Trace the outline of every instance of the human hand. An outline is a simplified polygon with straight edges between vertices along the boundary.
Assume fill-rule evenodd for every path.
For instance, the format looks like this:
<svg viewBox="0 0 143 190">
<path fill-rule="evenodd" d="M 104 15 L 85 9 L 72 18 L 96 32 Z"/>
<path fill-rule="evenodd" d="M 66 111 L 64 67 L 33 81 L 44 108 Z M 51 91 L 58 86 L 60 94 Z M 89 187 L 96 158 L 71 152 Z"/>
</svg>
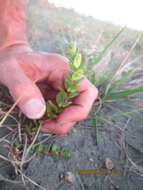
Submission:
<svg viewBox="0 0 143 190">
<path fill-rule="evenodd" d="M 4 50 L 0 52 L 0 82 L 7 86 L 14 100 L 18 101 L 18 105 L 21 110 L 28 118 L 33 119 L 38 119 L 42 117 L 46 111 L 46 107 L 45 100 L 51 99 L 54 100 L 57 93 L 59 89 L 64 87 L 64 82 L 68 74 L 69 70 L 68 61 L 65 57 L 55 54 L 51 54 L 40 52 L 35 52 L 31 50 L 28 46 L 14 46 Z M 97 97 L 98 93 L 96 87 L 91 84 L 86 78 L 80 82 L 79 87 L 79 95 L 74 99 L 73 103 L 69 107 L 65 108 L 63 112 L 55 119 L 50 121 L 45 121 L 41 130 L 41 131 L 46 132 L 62 135 L 66 134 L 73 127 L 76 122 L 82 120 L 86 118 L 91 108 L 93 103 Z"/>
</svg>

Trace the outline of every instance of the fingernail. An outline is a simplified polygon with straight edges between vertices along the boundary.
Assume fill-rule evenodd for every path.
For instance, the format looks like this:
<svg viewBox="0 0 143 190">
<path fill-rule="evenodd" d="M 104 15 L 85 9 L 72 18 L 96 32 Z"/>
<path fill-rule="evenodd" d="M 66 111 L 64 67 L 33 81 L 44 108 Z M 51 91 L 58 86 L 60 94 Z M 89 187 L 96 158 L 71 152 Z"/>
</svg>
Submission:
<svg viewBox="0 0 143 190">
<path fill-rule="evenodd" d="M 29 101 L 24 105 L 22 109 L 26 116 L 31 119 L 37 119 L 41 117 L 42 117 L 46 110 L 46 106 L 44 105 L 40 99 L 36 98 L 34 99 L 33 99 Z"/>
</svg>

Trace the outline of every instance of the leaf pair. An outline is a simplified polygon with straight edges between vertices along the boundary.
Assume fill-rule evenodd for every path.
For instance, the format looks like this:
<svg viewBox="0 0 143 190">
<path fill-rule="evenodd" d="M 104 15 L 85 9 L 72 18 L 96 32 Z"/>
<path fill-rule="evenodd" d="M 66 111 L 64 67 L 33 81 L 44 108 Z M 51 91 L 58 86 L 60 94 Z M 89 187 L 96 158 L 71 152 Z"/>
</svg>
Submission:
<svg viewBox="0 0 143 190">
<path fill-rule="evenodd" d="M 58 112 L 58 108 L 55 104 L 54 105 L 50 99 L 47 103 L 47 109 L 48 117 L 49 119 L 53 119 L 56 118 Z"/>
</svg>

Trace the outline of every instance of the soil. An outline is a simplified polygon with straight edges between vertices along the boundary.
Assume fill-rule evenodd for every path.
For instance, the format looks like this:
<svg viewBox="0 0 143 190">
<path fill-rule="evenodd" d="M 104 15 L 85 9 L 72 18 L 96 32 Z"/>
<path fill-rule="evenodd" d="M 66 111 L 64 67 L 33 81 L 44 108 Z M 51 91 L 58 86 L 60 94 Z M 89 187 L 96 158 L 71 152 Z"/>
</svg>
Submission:
<svg viewBox="0 0 143 190">
<path fill-rule="evenodd" d="M 142 139 L 143 129 L 143 121 L 142 112 L 135 112 L 130 115 L 122 115 L 117 117 L 113 116 L 114 113 L 119 113 L 120 111 L 127 112 L 134 109 L 130 106 L 111 103 L 102 109 L 98 115 L 97 127 L 93 126 L 90 119 L 80 122 L 67 136 L 53 136 L 44 144 L 49 144 L 56 143 L 59 147 L 63 147 L 69 150 L 71 154 L 71 158 L 62 158 L 58 156 L 45 155 L 37 156 L 25 166 L 24 171 L 25 175 L 29 177 L 48 190 L 58 190 L 56 189 L 64 190 L 68 189 L 75 190 L 97 190 L 102 189 L 111 190 L 142 190 L 143 178 L 138 174 L 138 170 L 134 167 L 133 162 L 139 165 L 141 170 L 143 166 L 142 154 L 143 156 L 143 143 Z M 0 190 L 39 190 L 41 189 L 30 183 L 26 183 L 26 185 L 13 184 L 0 180 Z M 14 180 L 20 180 L 20 177 L 15 175 L 12 167 L 7 165 L 7 167 L 0 168 L 0 173 L 7 178 Z M 86 170 L 107 171 L 108 167 L 114 170 L 115 174 L 78 174 L 78 170 Z M 71 172 L 73 179 L 71 184 L 65 178 L 66 172 Z M 5 151 L 1 144 L 0 152 L 3 154 Z M 111 163 L 106 163 L 106 160 L 110 160 Z M 123 174 L 118 172 L 122 170 Z M 102 121 L 103 117 L 106 121 Z M 113 117 L 108 117 L 112 115 Z M 4 134 L 6 131 L 3 131 Z"/>
</svg>

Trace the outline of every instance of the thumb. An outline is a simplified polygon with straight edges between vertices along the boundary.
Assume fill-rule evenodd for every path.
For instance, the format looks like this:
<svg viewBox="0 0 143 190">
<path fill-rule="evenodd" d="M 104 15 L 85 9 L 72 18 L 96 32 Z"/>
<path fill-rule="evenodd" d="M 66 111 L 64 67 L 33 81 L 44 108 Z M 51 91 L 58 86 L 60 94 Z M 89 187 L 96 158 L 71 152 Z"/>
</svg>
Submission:
<svg viewBox="0 0 143 190">
<path fill-rule="evenodd" d="M 14 100 L 18 102 L 18 105 L 21 110 L 28 118 L 33 119 L 38 119 L 41 117 L 42 117 L 46 110 L 45 102 L 43 97 L 39 89 L 25 74 L 18 64 L 14 63 L 16 64 L 12 64 L 7 67 L 4 73 L 4 77 L 1 76 L 1 82 L 6 85 L 9 89 L 10 93 L 14 99 Z"/>
</svg>

